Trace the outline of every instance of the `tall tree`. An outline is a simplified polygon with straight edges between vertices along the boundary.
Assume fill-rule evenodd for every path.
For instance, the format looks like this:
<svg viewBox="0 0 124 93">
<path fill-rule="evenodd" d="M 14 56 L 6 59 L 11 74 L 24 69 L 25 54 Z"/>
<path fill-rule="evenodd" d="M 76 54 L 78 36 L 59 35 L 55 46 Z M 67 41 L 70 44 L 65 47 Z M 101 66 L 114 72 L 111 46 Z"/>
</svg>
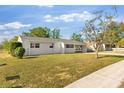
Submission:
<svg viewBox="0 0 124 93">
<path fill-rule="evenodd" d="M 31 36 L 44 37 L 49 37 L 49 31 L 51 30 L 46 27 L 37 27 L 32 29 L 28 32 L 23 32 L 22 35 L 27 36 Z"/>
<path fill-rule="evenodd" d="M 112 47 L 112 46 L 117 44 L 117 42 L 121 39 L 119 38 L 121 35 L 121 31 L 119 29 L 119 24 L 117 22 L 111 21 L 110 25 L 109 23 L 107 29 L 107 30 L 105 34 L 105 38 L 106 38 L 104 42 L 107 43 Z"/>
<path fill-rule="evenodd" d="M 95 17 L 93 19 L 89 20 L 88 19 L 85 23 L 85 26 L 82 32 L 83 32 L 84 35 L 86 39 L 92 43 L 93 43 L 93 46 L 95 50 L 96 54 L 96 58 L 98 58 L 98 53 L 100 48 L 103 44 L 106 39 L 105 36 L 105 34 L 107 30 L 108 25 L 110 24 L 112 19 L 113 19 L 114 15 L 112 14 L 107 15 L 107 13 L 103 11 L 97 11 L 93 13 Z"/>
<path fill-rule="evenodd" d="M 119 25 L 119 31 L 124 32 L 124 22 L 121 22 Z"/>
<path fill-rule="evenodd" d="M 83 42 L 83 39 L 81 34 L 73 33 L 71 37 L 72 40 L 74 40 L 78 41 Z"/>
<path fill-rule="evenodd" d="M 105 39 L 106 37 L 105 42 L 106 43 L 107 43 L 111 46 L 116 45 L 119 40 L 124 37 L 123 30 L 122 25 L 123 27 L 122 23 L 118 23 L 114 21 L 110 21 L 112 22 L 108 25 L 107 30 L 105 34 Z"/>
<path fill-rule="evenodd" d="M 43 37 L 51 38 L 58 39 L 61 37 L 60 34 L 60 29 L 55 28 L 55 29 L 52 30 L 46 27 L 37 27 L 32 29 L 28 32 L 23 32 L 22 35 L 25 36 L 30 36 Z"/>
<path fill-rule="evenodd" d="M 60 29 L 54 28 L 54 29 L 50 31 L 50 38 L 59 39 L 60 39 L 61 35 L 60 34 Z"/>
<path fill-rule="evenodd" d="M 124 49 L 124 38 L 122 38 L 117 44 L 118 47 L 123 47 Z"/>
<path fill-rule="evenodd" d="M 31 36 L 30 32 L 23 32 L 22 35 L 25 36 Z"/>
</svg>

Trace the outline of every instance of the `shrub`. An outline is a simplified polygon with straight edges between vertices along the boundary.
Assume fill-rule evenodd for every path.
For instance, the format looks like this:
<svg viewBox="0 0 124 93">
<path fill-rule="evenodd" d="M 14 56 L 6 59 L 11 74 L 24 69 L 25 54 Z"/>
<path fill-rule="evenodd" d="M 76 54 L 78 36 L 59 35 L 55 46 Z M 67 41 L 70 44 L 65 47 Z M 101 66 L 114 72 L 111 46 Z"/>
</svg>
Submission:
<svg viewBox="0 0 124 93">
<path fill-rule="evenodd" d="M 9 51 L 11 55 L 15 57 L 16 56 L 15 53 L 15 49 L 18 47 L 22 47 L 22 43 L 18 42 L 11 42 L 10 45 L 10 50 Z"/>
<path fill-rule="evenodd" d="M 22 47 L 17 47 L 14 52 L 15 52 L 15 56 L 20 59 L 22 59 L 23 55 L 24 57 L 25 49 Z"/>
</svg>

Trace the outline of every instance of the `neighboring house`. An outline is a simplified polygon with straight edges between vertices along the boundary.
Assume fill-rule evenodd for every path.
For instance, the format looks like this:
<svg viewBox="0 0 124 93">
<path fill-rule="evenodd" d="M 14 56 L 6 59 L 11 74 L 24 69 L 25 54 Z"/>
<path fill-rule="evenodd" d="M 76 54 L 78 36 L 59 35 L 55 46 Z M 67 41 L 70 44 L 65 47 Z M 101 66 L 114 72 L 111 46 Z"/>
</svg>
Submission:
<svg viewBox="0 0 124 93">
<path fill-rule="evenodd" d="M 110 45 L 112 44 L 107 43 L 103 45 L 105 45 L 105 50 L 108 51 L 112 51 L 114 47 L 115 48 L 116 48 L 116 44 Z"/>
<path fill-rule="evenodd" d="M 108 43 L 104 43 L 106 44 L 102 44 L 99 50 L 100 51 L 112 51 L 112 48 L 115 48 L 115 45 L 112 46 Z M 95 51 L 94 46 L 96 45 L 95 42 L 86 42 L 87 46 L 87 50 L 88 52 L 92 52 Z"/>
<path fill-rule="evenodd" d="M 87 47 L 87 52 L 94 52 L 96 49 L 93 47 L 97 45 L 96 44 L 95 42 L 91 42 L 87 41 L 86 43 Z M 99 51 L 105 51 L 106 50 L 105 45 L 104 43 L 100 48 Z"/>
<path fill-rule="evenodd" d="M 68 53 L 83 52 L 87 52 L 87 48 L 85 43 L 80 42 L 72 40 L 62 39 L 55 39 L 47 38 L 35 37 L 19 36 L 18 41 L 21 42 L 26 51 L 25 54 L 26 55 L 34 55 L 43 54 L 47 54 L 62 53 Z"/>
</svg>

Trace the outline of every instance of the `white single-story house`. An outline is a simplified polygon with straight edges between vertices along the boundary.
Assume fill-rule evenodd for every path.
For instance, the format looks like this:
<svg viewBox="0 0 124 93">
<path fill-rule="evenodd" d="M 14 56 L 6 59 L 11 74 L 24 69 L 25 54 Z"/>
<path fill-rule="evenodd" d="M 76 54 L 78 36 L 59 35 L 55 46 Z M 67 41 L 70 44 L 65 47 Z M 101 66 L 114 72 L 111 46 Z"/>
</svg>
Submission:
<svg viewBox="0 0 124 93">
<path fill-rule="evenodd" d="M 26 51 L 25 50 L 25 55 L 34 55 L 43 54 L 62 53 L 62 54 L 64 53 L 68 53 L 83 52 L 87 52 L 87 48 L 85 43 L 80 42 L 72 40 L 62 39 L 57 39 L 47 38 L 35 37 L 19 36 L 18 38 L 18 42 L 21 42 Z"/>
</svg>

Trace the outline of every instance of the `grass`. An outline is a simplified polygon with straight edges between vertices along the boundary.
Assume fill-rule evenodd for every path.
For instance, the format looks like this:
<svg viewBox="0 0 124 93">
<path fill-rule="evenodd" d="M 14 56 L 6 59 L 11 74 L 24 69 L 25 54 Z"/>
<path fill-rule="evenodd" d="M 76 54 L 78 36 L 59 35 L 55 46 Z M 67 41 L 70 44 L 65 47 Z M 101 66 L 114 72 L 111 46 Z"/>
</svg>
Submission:
<svg viewBox="0 0 124 93">
<path fill-rule="evenodd" d="M 36 88 L 59 87 L 63 87 L 93 72 L 106 66 L 114 63 L 124 59 L 123 57 L 113 57 L 109 56 L 98 58 L 100 59 L 95 59 L 95 55 L 89 54 L 61 54 L 47 55 L 43 55 L 31 57 L 25 57 L 24 59 L 20 59 L 14 58 L 10 56 L 6 53 L 0 53 L 0 64 L 5 63 L 6 65 L 0 67 L 0 87 L 8 87 L 6 88 L 15 87 L 31 87 Z M 20 77 L 19 79 L 7 80 L 6 81 L 6 77 L 11 77 L 9 78 L 16 76 L 16 75 Z"/>
</svg>

